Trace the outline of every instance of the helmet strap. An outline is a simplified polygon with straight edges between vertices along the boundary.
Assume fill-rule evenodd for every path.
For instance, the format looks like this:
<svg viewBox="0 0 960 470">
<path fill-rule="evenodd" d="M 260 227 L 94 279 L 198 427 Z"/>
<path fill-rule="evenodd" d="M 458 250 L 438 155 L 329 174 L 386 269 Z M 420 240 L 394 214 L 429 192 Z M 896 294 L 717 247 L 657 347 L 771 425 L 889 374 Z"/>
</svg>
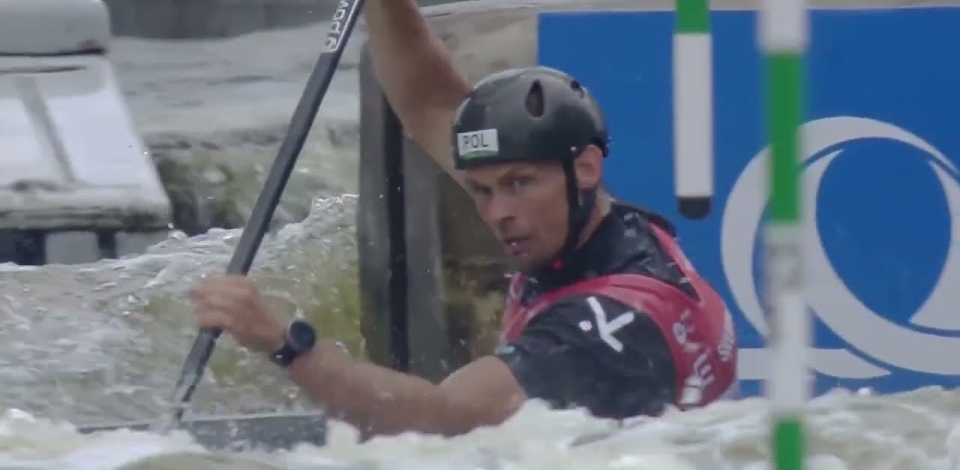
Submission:
<svg viewBox="0 0 960 470">
<path fill-rule="evenodd" d="M 580 237 L 588 222 L 596 201 L 597 189 L 593 188 L 583 191 L 581 201 L 581 194 L 579 190 L 573 160 L 564 160 L 562 164 L 566 179 L 567 195 L 569 210 L 569 218 L 567 238 L 556 259 L 562 263 L 573 255 L 576 250 Z"/>
</svg>

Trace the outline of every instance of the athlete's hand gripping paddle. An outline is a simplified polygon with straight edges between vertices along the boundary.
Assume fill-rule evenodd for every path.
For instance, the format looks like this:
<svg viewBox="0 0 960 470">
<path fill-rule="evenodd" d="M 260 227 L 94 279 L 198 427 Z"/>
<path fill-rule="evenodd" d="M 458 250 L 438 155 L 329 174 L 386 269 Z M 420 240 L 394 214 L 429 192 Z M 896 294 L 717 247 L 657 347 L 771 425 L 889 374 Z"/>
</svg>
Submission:
<svg viewBox="0 0 960 470">
<path fill-rule="evenodd" d="M 227 275 L 247 275 L 260 245 L 323 99 L 328 90 L 348 39 L 360 15 L 364 0 L 339 0 L 330 29 L 325 38 L 324 48 L 308 80 L 276 157 L 226 270 Z M 159 423 L 161 433 L 178 427 L 204 371 L 221 331 L 201 328 L 187 356 L 172 397 L 173 408 L 167 418 Z"/>
</svg>

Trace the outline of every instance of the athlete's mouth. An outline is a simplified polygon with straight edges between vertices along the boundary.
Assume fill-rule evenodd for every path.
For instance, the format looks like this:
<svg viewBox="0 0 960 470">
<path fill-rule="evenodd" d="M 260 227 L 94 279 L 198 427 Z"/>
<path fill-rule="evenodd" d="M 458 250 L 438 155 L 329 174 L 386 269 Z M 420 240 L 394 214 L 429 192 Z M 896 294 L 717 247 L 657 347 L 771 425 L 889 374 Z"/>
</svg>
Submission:
<svg viewBox="0 0 960 470">
<path fill-rule="evenodd" d="M 530 237 L 508 237 L 501 240 L 507 252 L 512 255 L 516 256 L 528 252 Z"/>
</svg>

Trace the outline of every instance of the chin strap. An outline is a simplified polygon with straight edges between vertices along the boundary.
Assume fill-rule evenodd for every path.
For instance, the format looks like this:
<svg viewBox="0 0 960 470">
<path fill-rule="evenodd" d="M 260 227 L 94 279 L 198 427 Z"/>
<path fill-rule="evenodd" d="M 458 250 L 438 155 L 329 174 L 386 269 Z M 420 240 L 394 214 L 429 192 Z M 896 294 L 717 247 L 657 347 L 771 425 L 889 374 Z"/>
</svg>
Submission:
<svg viewBox="0 0 960 470">
<path fill-rule="evenodd" d="M 562 163 L 566 180 L 569 215 L 568 233 L 564 244 L 553 262 L 553 269 L 560 269 L 576 250 L 580 237 L 588 222 L 597 198 L 597 189 L 593 188 L 583 191 L 581 200 L 581 193 L 578 188 L 576 176 L 572 160 L 566 160 Z"/>
</svg>

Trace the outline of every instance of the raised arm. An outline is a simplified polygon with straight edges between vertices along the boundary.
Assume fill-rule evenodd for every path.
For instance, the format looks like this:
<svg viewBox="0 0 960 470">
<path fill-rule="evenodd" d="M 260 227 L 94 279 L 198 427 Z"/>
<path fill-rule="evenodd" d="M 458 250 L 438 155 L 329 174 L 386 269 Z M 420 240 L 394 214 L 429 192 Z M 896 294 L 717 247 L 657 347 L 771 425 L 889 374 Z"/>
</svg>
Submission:
<svg viewBox="0 0 960 470">
<path fill-rule="evenodd" d="M 457 180 L 461 181 L 453 167 L 451 152 L 451 121 L 457 107 L 471 88 L 454 68 L 449 53 L 438 37 L 431 32 L 426 20 L 419 10 L 414 0 L 369 0 L 364 8 L 369 34 L 369 47 L 376 76 L 385 92 L 388 101 L 409 135 L 435 159 L 437 163 Z"/>
</svg>

